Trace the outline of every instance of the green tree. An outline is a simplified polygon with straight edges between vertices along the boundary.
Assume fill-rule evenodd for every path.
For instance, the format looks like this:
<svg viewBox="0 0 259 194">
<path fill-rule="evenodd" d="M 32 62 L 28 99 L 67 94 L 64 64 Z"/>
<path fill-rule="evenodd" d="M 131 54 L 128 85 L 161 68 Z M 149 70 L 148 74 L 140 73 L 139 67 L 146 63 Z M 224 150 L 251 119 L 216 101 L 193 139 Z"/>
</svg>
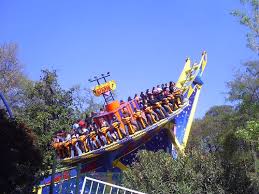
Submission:
<svg viewBox="0 0 259 194">
<path fill-rule="evenodd" d="M 192 126 L 192 128 L 190 138 L 188 145 L 189 148 L 201 148 L 204 150 L 202 151 L 211 152 L 215 152 L 215 151 L 220 149 L 221 145 L 220 141 L 221 135 L 226 133 L 227 131 L 233 127 L 233 122 L 229 122 L 232 121 L 235 117 L 235 111 L 234 107 L 227 105 L 224 105 L 220 106 L 214 106 L 210 108 L 202 119 L 196 119 Z"/>
<path fill-rule="evenodd" d="M 42 159 L 40 151 L 38 148 L 37 143 L 36 137 L 32 130 L 28 128 L 22 123 L 18 122 L 14 120 L 9 120 L 6 116 L 5 111 L 0 110 L 0 140 L 1 144 L 0 148 L 0 152 L 2 156 L 0 168 L 0 193 L 16 193 L 31 193 L 34 185 L 37 181 L 38 173 L 41 167 Z"/>
<path fill-rule="evenodd" d="M 254 169 L 255 174 L 251 174 L 251 175 L 255 180 L 257 184 L 257 188 L 259 188 L 259 159 L 257 158 L 259 155 L 259 122 L 257 121 L 248 121 L 245 127 L 243 128 L 239 127 L 237 131 L 236 132 L 236 136 L 249 143 L 250 144 L 250 148 L 253 154 L 254 165 Z"/>
<path fill-rule="evenodd" d="M 13 43 L 6 43 L 1 45 L 0 46 L 0 91 L 2 91 L 8 101 L 10 105 L 14 111 L 21 105 L 23 90 L 23 86 L 27 81 L 27 79 L 23 72 L 23 66 L 21 62 L 19 60 L 17 55 L 18 52 L 18 48 L 17 44 Z"/>
<path fill-rule="evenodd" d="M 258 43 L 259 31 L 259 16 L 258 12 L 259 6 L 259 1 L 257 0 L 240 0 L 240 2 L 244 5 L 244 9 L 242 10 L 236 10 L 231 13 L 233 15 L 239 18 L 240 23 L 245 26 L 249 29 L 249 31 L 246 36 L 247 36 L 247 46 L 258 54 L 259 54 L 259 47 Z"/>
<path fill-rule="evenodd" d="M 237 137 L 239 137 L 249 142 L 251 142 L 255 143 L 255 144 L 258 150 L 259 148 L 258 146 L 259 142 L 259 122 L 257 121 L 248 121 L 245 128 L 240 128 L 242 127 L 238 128 L 238 130 L 236 132 Z"/>
<path fill-rule="evenodd" d="M 224 193 L 222 186 L 222 179 L 221 181 L 222 170 L 214 155 L 210 154 L 205 156 L 198 152 L 193 151 L 187 154 L 187 157 L 180 156 L 175 160 L 168 154 L 162 151 L 156 152 L 142 151 L 137 154 L 137 161 L 127 170 L 123 172 L 123 184 L 128 187 L 150 194 L 180 193 L 186 194 L 191 193 Z"/>
<path fill-rule="evenodd" d="M 239 121 L 243 121 L 238 123 L 246 124 L 247 119 L 248 120 L 255 119 L 259 119 L 259 60 L 254 60 L 256 61 L 249 61 L 244 64 L 245 71 L 240 71 L 236 73 L 234 80 L 231 81 L 227 83 L 229 90 L 227 94 L 227 100 L 236 104 L 236 108 L 237 108 L 240 116 Z"/>
<path fill-rule="evenodd" d="M 74 101 L 73 96 L 75 93 L 76 89 L 72 88 L 68 90 L 62 89 L 58 82 L 58 77 L 56 71 L 42 70 L 42 76 L 40 81 L 34 82 L 29 83 L 26 88 L 25 94 L 27 99 L 24 103 L 23 108 L 20 110 L 19 119 L 26 123 L 35 132 L 38 137 L 41 152 L 44 157 L 44 164 L 47 168 L 51 163 L 53 154 L 53 150 L 51 146 L 52 137 L 53 133 L 61 129 L 70 130 L 73 123 L 79 116 L 79 111 Z"/>
</svg>

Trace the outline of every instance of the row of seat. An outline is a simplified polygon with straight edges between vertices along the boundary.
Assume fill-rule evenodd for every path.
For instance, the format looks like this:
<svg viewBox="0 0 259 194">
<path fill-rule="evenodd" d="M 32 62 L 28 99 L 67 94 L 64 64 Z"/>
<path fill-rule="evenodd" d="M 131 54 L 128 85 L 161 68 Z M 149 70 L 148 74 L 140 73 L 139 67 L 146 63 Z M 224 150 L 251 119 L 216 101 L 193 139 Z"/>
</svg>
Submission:
<svg viewBox="0 0 259 194">
<path fill-rule="evenodd" d="M 182 95 L 180 90 L 172 92 L 161 91 L 160 93 L 152 93 L 145 99 L 136 99 L 139 104 L 140 109 L 135 109 L 133 114 L 131 115 L 125 107 L 122 110 L 123 115 L 120 122 L 114 115 L 110 123 L 110 124 L 106 121 L 104 119 L 100 121 L 101 127 L 99 128 L 94 122 L 89 124 L 79 121 L 73 131 L 70 133 L 64 131 L 57 133 L 53 140 L 52 144 L 56 151 L 58 155 L 61 159 L 68 157 L 80 156 L 82 153 L 86 153 L 116 141 L 122 139 L 127 136 L 135 133 L 136 131 L 144 129 L 148 126 L 153 124 L 162 119 L 166 117 L 181 106 L 182 102 Z"/>
</svg>

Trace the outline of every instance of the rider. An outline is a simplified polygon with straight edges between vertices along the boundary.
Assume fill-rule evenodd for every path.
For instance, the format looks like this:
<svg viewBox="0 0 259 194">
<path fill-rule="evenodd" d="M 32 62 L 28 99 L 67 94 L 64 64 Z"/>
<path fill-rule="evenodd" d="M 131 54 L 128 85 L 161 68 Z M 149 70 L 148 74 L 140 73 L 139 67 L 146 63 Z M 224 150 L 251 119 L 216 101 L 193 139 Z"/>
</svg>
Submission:
<svg viewBox="0 0 259 194">
<path fill-rule="evenodd" d="M 173 112 L 171 106 L 170 108 L 171 104 L 170 105 L 169 101 L 164 94 L 164 91 L 162 90 L 157 94 L 156 99 L 161 102 L 162 107 L 167 111 L 165 112 L 171 113 Z"/>
<path fill-rule="evenodd" d="M 79 124 L 78 122 L 80 128 L 82 132 L 80 136 L 79 135 L 79 139 L 83 144 L 83 146 L 85 150 L 85 152 L 87 152 L 91 149 L 90 146 L 90 140 L 89 136 L 90 130 L 86 127 L 86 123 L 85 122 L 81 120 L 80 122 L 79 120 Z"/>
<path fill-rule="evenodd" d="M 81 142 L 80 142 L 78 138 L 79 138 L 79 135 L 76 131 L 72 130 L 71 133 L 71 138 L 72 150 L 74 150 L 74 155 L 77 154 L 75 155 L 80 156 L 82 155 L 82 151 L 81 149 L 83 148 L 79 148 L 83 146 Z M 73 158 L 72 154 L 71 155 Z"/>
<path fill-rule="evenodd" d="M 89 135 L 92 149 L 98 149 L 101 145 L 101 143 L 97 134 L 98 127 L 97 126 L 93 121 L 93 125 L 92 123 L 90 130 L 90 134 Z"/>
<path fill-rule="evenodd" d="M 148 101 L 151 106 L 152 106 L 154 110 L 160 117 L 160 118 L 164 118 L 169 116 L 165 109 L 163 109 L 165 108 L 161 106 L 160 102 L 156 99 L 155 99 L 153 95 L 151 95 L 149 101 Z"/>
<path fill-rule="evenodd" d="M 125 130 L 127 131 L 127 135 L 129 132 L 130 134 L 134 134 L 136 129 L 137 129 L 137 125 L 136 122 L 133 122 L 131 116 L 126 107 L 125 106 L 122 110 L 123 116 L 122 120 L 124 124 L 125 128 Z"/>
<path fill-rule="evenodd" d="M 133 117 L 135 118 L 137 123 L 139 127 L 138 128 L 142 129 L 146 128 L 148 124 L 146 120 L 142 115 L 142 111 L 135 108 L 134 111 Z"/>
<path fill-rule="evenodd" d="M 112 125 L 113 127 L 116 131 L 120 140 L 121 138 L 122 140 L 123 136 L 127 136 L 129 135 L 128 131 L 127 131 L 120 127 L 120 123 L 118 119 L 117 119 L 115 115 L 113 115 L 112 121 Z"/>
<path fill-rule="evenodd" d="M 60 159 L 64 158 L 66 157 L 64 144 L 62 142 L 58 137 L 58 134 L 56 134 L 53 136 L 52 145 L 56 151 L 57 154 Z"/>
<path fill-rule="evenodd" d="M 159 122 L 159 118 L 158 115 L 154 112 L 152 108 L 146 104 L 143 104 L 143 110 L 147 119 L 147 122 L 151 125 L 157 122 L 158 120 Z"/>
<path fill-rule="evenodd" d="M 116 132 L 111 129 L 111 127 L 107 121 L 106 121 L 102 118 L 100 119 L 101 127 L 101 134 L 103 134 L 105 138 L 106 142 L 106 143 L 110 144 L 113 140 L 114 142 L 118 137 Z M 103 137 L 102 140 L 104 141 Z"/>
</svg>

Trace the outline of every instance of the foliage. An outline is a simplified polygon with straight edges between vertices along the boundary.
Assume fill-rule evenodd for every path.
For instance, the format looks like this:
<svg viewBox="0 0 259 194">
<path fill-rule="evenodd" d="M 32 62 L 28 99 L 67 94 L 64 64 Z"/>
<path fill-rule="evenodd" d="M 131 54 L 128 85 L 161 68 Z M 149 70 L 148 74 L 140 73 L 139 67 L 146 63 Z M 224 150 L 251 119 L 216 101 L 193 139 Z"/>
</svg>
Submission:
<svg viewBox="0 0 259 194">
<path fill-rule="evenodd" d="M 31 193 L 33 185 L 36 181 L 36 177 L 35 176 L 41 166 L 42 160 L 40 151 L 37 146 L 36 141 L 36 137 L 32 130 L 26 127 L 25 125 L 14 120 L 10 120 L 6 117 L 5 113 L 2 109 L 0 112 L 0 127 L 1 125 L 0 134 L 0 140 L 1 144 L 0 148 L 0 152 L 2 156 L 0 168 L 0 193 Z"/>
<path fill-rule="evenodd" d="M 241 138 L 249 142 L 253 142 L 257 144 L 259 143 L 259 122 L 257 121 L 248 121 L 245 128 L 238 128 L 238 131 L 236 133 L 237 137 Z M 257 148 L 259 149 L 258 146 Z"/>
<path fill-rule="evenodd" d="M 39 143 L 41 150 L 41 152 L 44 156 L 44 164 L 49 166 L 52 155 L 52 149 L 50 145 L 52 138 L 54 132 L 62 129 L 66 130 L 70 130 L 71 125 L 78 117 L 78 109 L 74 106 L 73 95 L 76 89 L 72 88 L 68 90 L 62 89 L 58 82 L 57 77 L 56 71 L 42 70 L 42 76 L 40 81 L 34 82 L 28 85 L 25 92 L 27 99 L 24 104 L 24 106 L 21 110 L 19 116 L 18 114 L 19 119 L 28 124 L 29 127 L 32 128 L 39 138 Z"/>
<path fill-rule="evenodd" d="M 254 119 L 258 119 L 259 117 L 259 61 L 257 60 L 255 61 L 249 61 L 244 64 L 245 70 L 244 72 L 240 72 L 236 73 L 234 80 L 227 83 L 229 90 L 227 98 L 229 101 L 238 103 L 237 105 L 238 111 L 241 117 L 243 118 L 239 118 L 243 121 L 244 124 L 247 120 Z"/>
<path fill-rule="evenodd" d="M 235 119 L 235 111 L 234 107 L 227 105 L 223 105 L 221 106 L 214 106 L 210 108 L 202 119 L 196 119 L 192 127 L 190 138 L 188 145 L 189 148 L 197 147 L 201 147 L 203 151 L 208 152 L 214 152 L 220 149 L 220 145 L 219 142 L 221 138 L 221 134 L 225 134 L 226 132 L 227 131 L 233 127 L 233 123 L 229 121 Z"/>
<path fill-rule="evenodd" d="M 175 160 L 168 154 L 161 151 L 155 153 L 147 151 L 142 151 L 137 154 L 137 161 L 127 170 L 123 172 L 123 183 L 126 187 L 133 188 L 140 191 L 151 194 L 154 193 L 156 194 L 161 193 L 182 193 L 186 194 L 191 193 L 223 193 L 222 183 L 220 178 L 222 174 L 222 170 L 216 161 L 216 158 L 211 154 L 204 157 L 201 153 L 195 152 L 190 152 L 186 157 L 180 156 Z"/>
<path fill-rule="evenodd" d="M 237 73 L 235 76 L 234 80 L 228 83 L 229 90 L 227 98 L 229 101 L 235 103 L 233 107 L 227 106 L 217 106 L 210 109 L 202 119 L 196 120 L 193 126 L 191 139 L 189 147 L 195 147 L 199 149 L 201 147 L 203 151 L 210 152 L 214 152 L 217 156 L 222 167 L 223 173 L 224 175 L 222 179 L 225 192 L 230 193 L 256 193 L 259 189 L 258 184 L 259 186 L 258 176 L 255 172 L 257 159 L 255 150 L 250 145 L 250 140 L 254 141 L 258 139 L 258 128 L 257 124 L 259 109 L 258 103 L 259 99 L 258 61 L 250 61 L 244 64 L 246 71 Z"/>
<path fill-rule="evenodd" d="M 240 10 L 236 10 L 231 13 L 233 15 L 239 18 L 240 23 L 248 28 L 250 32 L 246 34 L 247 38 L 247 46 L 258 54 L 259 54 L 259 47 L 258 43 L 259 31 L 259 16 L 258 12 L 259 6 L 259 1 L 257 0 L 241 0 L 241 2 L 245 7 L 247 9 Z"/>
<path fill-rule="evenodd" d="M 248 145 L 244 142 L 239 140 L 236 136 L 234 131 L 230 130 L 222 137 L 223 141 L 222 142 L 222 150 L 217 153 L 224 172 L 223 178 L 225 191 L 228 193 L 246 193 L 248 194 L 253 193 L 257 193 L 258 187 L 256 189 L 256 180 L 252 180 L 251 175 L 254 171 L 253 167 L 254 163 L 253 157 Z"/>
<path fill-rule="evenodd" d="M 6 98 L 12 107 L 12 108 L 16 110 L 16 108 L 20 106 L 21 102 L 21 98 L 22 94 L 23 86 L 27 81 L 27 79 L 23 72 L 23 66 L 17 57 L 17 45 L 13 43 L 10 43 L 6 44 L 0 45 L 0 89 L 4 94 Z"/>
</svg>

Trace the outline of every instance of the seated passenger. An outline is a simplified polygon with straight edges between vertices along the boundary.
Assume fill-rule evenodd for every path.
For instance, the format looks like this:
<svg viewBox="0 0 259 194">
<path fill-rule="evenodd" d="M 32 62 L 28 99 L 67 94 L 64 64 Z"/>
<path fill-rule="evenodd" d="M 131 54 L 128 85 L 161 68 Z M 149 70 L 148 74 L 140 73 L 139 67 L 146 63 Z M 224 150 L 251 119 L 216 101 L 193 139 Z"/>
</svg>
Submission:
<svg viewBox="0 0 259 194">
<path fill-rule="evenodd" d="M 92 150 L 97 149 L 102 146 L 101 142 L 100 142 L 97 132 L 98 128 L 95 126 L 92 126 L 90 130 L 90 135 L 89 133 L 91 148 Z M 94 125 L 94 123 L 92 124 Z"/>
<path fill-rule="evenodd" d="M 162 106 L 165 108 L 167 112 L 171 114 L 173 111 L 173 106 L 169 101 L 167 98 L 163 98 L 162 102 Z"/>
<path fill-rule="evenodd" d="M 126 133 L 134 134 L 137 128 L 137 124 L 134 122 L 132 120 L 131 116 L 126 107 L 124 107 L 122 111 L 123 115 L 122 121 L 123 121 L 125 128 L 125 130 L 128 132 Z"/>
<path fill-rule="evenodd" d="M 175 90 L 175 83 L 171 81 L 169 83 L 169 88 L 171 95 Z"/>
<path fill-rule="evenodd" d="M 173 106 L 169 101 L 167 98 L 167 96 L 165 92 L 166 91 L 162 91 L 157 97 L 157 98 L 161 103 L 162 107 L 167 111 L 165 112 L 172 113 L 173 111 Z"/>
<path fill-rule="evenodd" d="M 148 126 L 148 124 L 146 120 L 142 115 L 142 111 L 135 108 L 134 111 L 133 117 L 135 118 L 139 127 L 137 128 L 144 129 Z"/>
<path fill-rule="evenodd" d="M 149 124 L 150 125 L 151 125 L 157 122 L 158 120 L 159 122 L 159 118 L 158 116 L 149 105 L 148 107 L 147 104 L 144 104 L 143 106 L 143 110 L 147 119 L 147 121 Z"/>
<path fill-rule="evenodd" d="M 147 97 L 149 93 L 151 93 L 149 89 L 147 89 L 145 94 L 146 94 Z"/>
<path fill-rule="evenodd" d="M 106 111 L 102 108 L 100 108 L 99 115 L 106 113 L 104 112 Z"/>
<path fill-rule="evenodd" d="M 147 96 L 143 93 L 145 92 L 141 92 L 140 95 L 140 97 L 142 101 L 147 99 Z"/>
<path fill-rule="evenodd" d="M 74 123 L 72 127 L 73 131 L 74 131 L 78 134 L 81 135 L 83 133 L 78 123 L 75 123 L 75 125 Z M 79 122 L 80 122 L 80 121 L 79 120 Z"/>
<path fill-rule="evenodd" d="M 107 121 L 106 121 L 102 118 L 100 119 L 101 127 L 101 131 L 104 136 L 106 140 L 106 143 L 110 144 L 112 142 L 117 140 L 118 138 L 117 132 L 112 129 L 112 127 L 110 127 L 110 126 Z"/>
<path fill-rule="evenodd" d="M 120 100 L 120 105 L 124 104 L 126 103 L 122 100 Z"/>
<path fill-rule="evenodd" d="M 162 89 L 161 92 L 158 93 L 156 97 L 156 99 L 160 102 L 161 102 L 162 107 L 167 111 L 165 112 L 171 113 L 173 112 L 172 108 L 169 106 L 171 105 L 166 97 L 166 95 L 164 95 L 164 91 Z"/>
<path fill-rule="evenodd" d="M 169 90 L 168 84 L 166 82 L 164 85 L 164 88 L 161 89 L 167 89 L 168 88 Z"/>
<path fill-rule="evenodd" d="M 76 156 L 80 156 L 82 155 L 82 151 L 81 149 L 83 148 L 80 148 L 82 144 L 81 143 L 78 138 L 79 138 L 79 134 L 74 131 L 72 131 L 71 134 L 71 145 L 72 143 L 71 157 L 74 157 L 76 154 Z"/>
<path fill-rule="evenodd" d="M 64 145 L 66 149 L 67 155 L 69 157 L 74 157 L 74 151 L 72 155 L 72 149 L 71 138 L 72 140 L 70 133 L 67 133 L 66 131 L 65 136 Z"/>
<path fill-rule="evenodd" d="M 159 101 L 155 99 L 153 95 L 151 95 L 149 101 L 149 103 L 157 114 L 161 117 L 159 118 L 162 119 L 168 116 L 169 116 L 165 109 L 164 108 Z"/>
<path fill-rule="evenodd" d="M 161 89 L 160 85 L 157 85 L 156 90 L 159 94 L 160 93 L 162 92 L 162 87 Z"/>
<path fill-rule="evenodd" d="M 153 87 L 151 91 L 153 95 L 154 94 L 157 92 L 155 87 Z"/>
<path fill-rule="evenodd" d="M 79 124 L 80 130 L 81 128 L 82 133 L 79 137 L 80 142 L 83 144 L 84 152 L 86 152 L 90 151 L 90 146 L 89 131 L 90 133 L 89 129 L 86 128 L 86 125 L 84 121 L 80 121 Z"/>
<path fill-rule="evenodd" d="M 173 94 L 175 97 L 176 102 L 179 107 L 181 107 L 181 106 L 183 103 L 183 98 L 182 91 L 180 89 L 176 89 Z"/>
<path fill-rule="evenodd" d="M 161 88 L 163 91 L 165 87 L 164 84 L 161 84 Z"/>
<path fill-rule="evenodd" d="M 136 93 L 134 97 L 134 98 L 139 105 L 140 102 L 140 98 Z"/>
<path fill-rule="evenodd" d="M 99 144 L 101 147 L 107 144 L 106 135 L 104 131 L 105 131 L 104 127 L 100 127 L 100 129 L 95 122 L 94 124 L 93 122 L 94 130 L 96 133 L 96 141 L 99 141 L 100 144 Z"/>
<path fill-rule="evenodd" d="M 52 141 L 52 145 L 56 152 L 59 159 L 62 159 L 66 157 L 65 152 L 65 148 L 63 142 L 60 141 L 57 136 L 54 136 Z"/>
<path fill-rule="evenodd" d="M 124 137 L 129 135 L 128 131 L 127 131 L 120 127 L 120 123 L 116 117 L 117 116 L 113 115 L 112 124 L 113 127 L 116 131 L 120 140 L 121 139 Z"/>
</svg>

